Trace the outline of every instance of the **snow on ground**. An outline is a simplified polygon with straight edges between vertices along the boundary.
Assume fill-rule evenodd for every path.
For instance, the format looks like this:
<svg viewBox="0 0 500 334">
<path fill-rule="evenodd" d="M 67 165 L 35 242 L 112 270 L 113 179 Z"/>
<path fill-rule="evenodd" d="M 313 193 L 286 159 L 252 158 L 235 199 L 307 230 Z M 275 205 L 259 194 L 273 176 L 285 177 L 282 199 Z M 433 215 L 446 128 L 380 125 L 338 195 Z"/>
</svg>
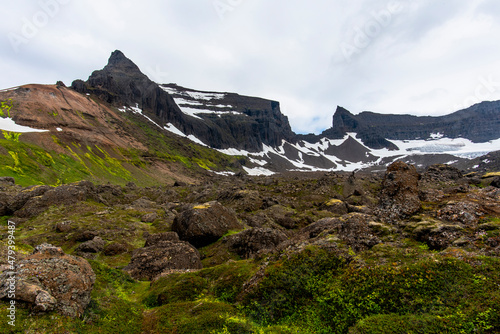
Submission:
<svg viewBox="0 0 500 334">
<path fill-rule="evenodd" d="M 143 110 L 138 107 L 138 105 L 137 103 L 135 107 L 127 107 L 125 106 L 121 108 L 118 108 L 118 110 L 122 112 L 126 112 L 128 110 L 132 111 L 134 113 L 139 114 L 155 125 L 160 128 L 162 128 L 162 127 L 150 118 L 143 113 Z"/>
<path fill-rule="evenodd" d="M 230 176 L 235 175 L 235 173 L 230 171 L 220 171 L 222 172 L 214 171 L 210 170 L 210 172 L 213 172 L 215 174 L 225 176 Z"/>
<path fill-rule="evenodd" d="M 19 86 L 15 86 L 17 87 L 13 87 L 5 89 L 1 89 L 0 92 L 6 92 L 15 90 L 21 87 Z"/>
<path fill-rule="evenodd" d="M 185 137 L 186 137 L 184 133 L 173 125 L 174 124 L 168 123 L 164 128 L 164 129 L 173 133 L 180 136 Z"/>
<path fill-rule="evenodd" d="M 366 163 L 358 162 L 340 161 L 337 157 L 324 153 L 330 146 L 339 146 L 351 137 L 364 146 L 361 140 L 357 139 L 357 133 L 348 133 L 341 139 L 334 139 L 322 138 L 316 143 L 311 143 L 304 141 L 294 144 L 288 143 L 283 140 L 281 146 L 273 148 L 264 144 L 261 152 L 252 153 L 244 150 L 232 149 L 218 149 L 219 152 L 230 155 L 239 155 L 249 157 L 251 162 L 261 167 L 253 168 L 243 167 L 251 175 L 270 175 L 274 173 L 264 168 L 271 159 L 270 153 L 277 155 L 291 163 L 295 170 L 322 171 L 353 171 L 379 164 L 383 158 L 398 157 L 404 157 L 417 154 L 447 154 L 470 159 L 500 149 L 500 139 L 483 143 L 474 143 L 467 139 L 461 138 L 452 139 L 444 137 L 441 133 L 432 133 L 430 139 L 424 140 L 388 140 L 398 147 L 398 150 L 380 149 L 376 150 L 367 148 L 373 156 L 380 157 L 377 161 Z M 179 94 L 205 101 L 224 98 L 224 94 L 195 92 L 180 92 L 168 87 L 161 87 L 166 91 L 172 94 Z M 322 156 L 336 164 L 337 168 L 323 169 L 306 164 L 304 155 L 318 157 Z M 194 117 L 201 118 L 195 114 L 203 113 L 220 114 L 229 113 L 225 111 L 217 111 L 184 107 L 180 109 L 185 113 Z M 169 122 L 164 129 L 181 136 L 185 137 L 198 144 L 208 146 L 193 135 L 186 135 Z M 298 150 L 298 159 L 293 160 L 286 157 L 285 145 L 289 145 Z M 203 105 L 203 103 L 182 98 L 174 98 L 178 104 L 184 104 L 196 106 Z M 156 125 L 161 127 L 148 117 L 137 106 L 128 109 L 140 114 Z M 217 107 L 230 107 L 222 104 Z M 128 110 L 124 106 L 121 111 Z"/>
<path fill-rule="evenodd" d="M 383 158 L 387 158 L 394 157 L 394 159 L 410 155 L 435 153 L 444 154 L 448 154 L 464 158 L 473 158 L 500 149 L 500 139 L 484 143 L 474 143 L 467 139 L 461 138 L 452 139 L 443 137 L 440 133 L 433 134 L 432 138 L 427 140 L 389 140 L 400 148 L 396 150 L 381 149 L 377 150 L 366 148 L 375 156 L 380 158 L 376 161 L 367 163 L 357 162 L 341 161 L 335 156 L 330 155 L 323 153 L 331 146 L 339 146 L 350 137 L 356 140 L 364 146 L 362 142 L 356 138 L 357 133 L 348 133 L 341 139 L 331 140 L 333 139 L 323 138 L 317 143 L 311 143 L 304 141 L 297 144 L 286 143 L 284 140 L 281 146 L 274 148 L 263 144 L 262 152 L 252 153 L 233 149 L 219 150 L 220 152 L 231 155 L 244 155 L 250 157 L 250 161 L 261 166 L 266 166 L 266 159 L 270 160 L 269 152 L 275 154 L 291 163 L 297 170 L 326 171 L 353 171 L 379 164 Z M 306 164 L 304 160 L 304 155 L 308 155 L 317 157 L 322 156 L 336 164 L 338 167 L 331 169 L 323 169 L 314 167 Z M 285 156 L 285 143 L 291 146 L 299 151 L 299 159 L 290 159 Z M 457 160 L 453 160 L 448 163 L 454 163 Z"/>
<path fill-rule="evenodd" d="M 188 135 L 187 138 L 194 142 L 203 146 L 207 146 L 208 148 L 208 145 L 207 145 L 199 139 L 193 135 L 191 134 L 192 135 Z"/>
<path fill-rule="evenodd" d="M 29 127 L 16 124 L 11 118 L 0 118 L 0 130 L 2 130 L 21 133 L 34 132 L 46 132 L 50 130 L 47 130 L 37 129 Z"/>
<path fill-rule="evenodd" d="M 260 167 L 253 168 L 243 167 L 244 170 L 250 175 L 254 176 L 258 176 L 265 175 L 265 176 L 274 175 L 275 173 L 267 169 Z"/>
<path fill-rule="evenodd" d="M 193 108 L 189 106 L 201 106 L 212 107 L 220 109 L 236 109 L 231 105 L 225 105 L 221 104 L 213 105 L 207 103 L 208 101 L 224 99 L 225 94 L 221 93 L 192 92 L 190 91 L 179 91 L 174 88 L 160 86 L 163 90 L 172 95 L 175 102 L 183 113 L 196 118 L 203 119 L 196 114 L 216 114 L 220 116 L 224 114 L 245 115 L 234 110 L 215 110 Z"/>
<path fill-rule="evenodd" d="M 474 143 L 468 139 L 460 138 L 453 139 L 444 137 L 437 138 L 439 139 L 419 140 L 407 140 L 403 141 L 397 140 L 389 140 L 393 143 L 400 149 L 397 151 L 390 151 L 386 149 L 382 150 L 372 150 L 372 153 L 376 156 L 386 157 L 401 154 L 422 154 L 437 153 L 454 155 L 460 157 L 467 157 L 477 155 L 475 154 L 482 155 L 500 149 L 500 139 L 495 140 L 483 143 Z"/>
</svg>

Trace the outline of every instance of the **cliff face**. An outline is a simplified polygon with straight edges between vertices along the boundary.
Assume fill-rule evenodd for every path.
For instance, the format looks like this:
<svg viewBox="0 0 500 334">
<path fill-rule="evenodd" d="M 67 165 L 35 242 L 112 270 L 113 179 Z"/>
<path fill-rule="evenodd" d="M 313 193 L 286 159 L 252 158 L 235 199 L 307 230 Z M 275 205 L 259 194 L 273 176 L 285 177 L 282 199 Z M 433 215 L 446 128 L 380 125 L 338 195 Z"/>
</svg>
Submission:
<svg viewBox="0 0 500 334">
<path fill-rule="evenodd" d="M 107 66 L 100 70 L 94 71 L 87 81 L 77 80 L 73 82 L 72 88 L 81 93 L 93 93 L 103 100 L 117 107 L 127 106 L 140 108 L 146 114 L 162 126 L 171 124 L 187 136 L 192 135 L 210 147 L 221 149 L 233 148 L 251 151 L 260 151 L 264 145 L 275 146 L 281 144 L 282 140 L 293 141 L 294 136 L 287 119 L 280 111 L 278 102 L 230 93 L 214 93 L 191 90 L 174 85 L 158 85 L 141 72 L 139 68 L 120 51 L 114 51 L 109 59 Z M 181 102 L 176 103 L 175 97 Z M 216 98 L 206 98 L 211 96 Z"/>
<path fill-rule="evenodd" d="M 333 139 L 341 138 L 348 132 L 356 132 L 365 145 L 374 149 L 385 148 L 391 148 L 391 143 L 386 140 L 401 140 L 430 139 L 432 134 L 439 134 L 449 138 L 467 138 L 474 142 L 483 142 L 498 139 L 500 131 L 500 101 L 494 102 L 483 102 L 466 109 L 448 115 L 437 117 L 426 116 L 422 117 L 407 115 L 388 115 L 369 112 L 363 112 L 358 115 L 354 115 L 342 107 L 338 107 L 333 117 L 333 123 L 331 128 L 323 132 L 322 136 Z"/>
</svg>

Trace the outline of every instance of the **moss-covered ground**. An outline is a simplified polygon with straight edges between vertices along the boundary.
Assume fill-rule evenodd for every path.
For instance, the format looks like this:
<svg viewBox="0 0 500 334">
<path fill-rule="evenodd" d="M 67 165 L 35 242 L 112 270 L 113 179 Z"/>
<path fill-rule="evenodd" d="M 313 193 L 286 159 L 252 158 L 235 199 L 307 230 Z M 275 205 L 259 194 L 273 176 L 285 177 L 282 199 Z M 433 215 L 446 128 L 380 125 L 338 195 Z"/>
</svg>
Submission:
<svg viewBox="0 0 500 334">
<path fill-rule="evenodd" d="M 89 305 L 82 318 L 68 318 L 54 313 L 32 313 L 26 305 L 18 304 L 16 328 L 7 324 L 7 301 L 0 301 L 0 333 L 317 333 L 500 333 L 500 259 L 496 254 L 485 252 L 500 234 L 499 216 L 492 214 L 482 216 L 477 227 L 465 229 L 463 233 L 471 236 L 484 231 L 471 248 L 450 246 L 442 250 L 432 250 L 403 228 L 378 222 L 380 242 L 371 248 L 354 252 L 351 248 L 346 254 L 324 247 L 325 243 L 344 247 L 336 238 L 325 238 L 323 246 L 311 245 L 296 251 L 285 250 L 258 256 L 254 259 L 242 259 L 224 248 L 222 240 L 200 250 L 203 258 L 204 269 L 192 272 L 171 274 L 150 282 L 136 281 L 121 270 L 130 260 L 133 250 L 144 246 L 146 234 L 170 231 L 175 211 L 216 200 L 233 209 L 243 223 L 249 224 L 257 219 L 259 224 L 282 230 L 291 235 L 304 226 L 325 217 L 339 217 L 334 213 L 323 210 L 324 204 L 338 198 L 357 206 L 360 200 L 369 205 L 379 190 L 380 179 L 369 176 L 358 179 L 364 191 L 361 195 L 349 194 L 347 175 L 315 175 L 299 177 L 292 175 L 270 178 L 208 178 L 204 184 L 139 188 L 119 187 L 102 194 L 108 204 L 87 200 L 70 206 L 55 205 L 37 216 L 21 222 L 16 229 L 16 244 L 20 254 L 28 254 L 37 244 L 48 242 L 62 247 L 65 252 L 73 255 L 81 241 L 76 237 L 83 231 L 95 231 L 108 243 L 125 243 L 130 248 L 124 253 L 111 256 L 99 253 L 88 258 L 97 278 Z M 447 200 L 464 198 L 460 192 L 442 201 L 424 203 L 420 212 L 404 222 L 408 226 L 433 219 L 433 215 Z M 6 249 L 7 216 L 0 219 L 0 249 Z M 59 232 L 55 229 L 56 223 L 72 221 L 70 231 Z M 147 223 L 143 221 L 143 215 L 154 212 L 158 219 Z M 151 205 L 143 205 L 144 199 L 151 201 Z"/>
</svg>

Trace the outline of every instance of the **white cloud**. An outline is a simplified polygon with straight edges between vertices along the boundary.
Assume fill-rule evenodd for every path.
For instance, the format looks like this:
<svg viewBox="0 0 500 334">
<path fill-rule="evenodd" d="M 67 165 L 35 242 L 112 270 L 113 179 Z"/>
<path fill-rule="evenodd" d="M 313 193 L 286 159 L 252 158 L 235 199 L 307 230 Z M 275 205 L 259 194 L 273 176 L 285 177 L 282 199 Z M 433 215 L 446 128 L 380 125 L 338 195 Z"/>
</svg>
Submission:
<svg viewBox="0 0 500 334">
<path fill-rule="evenodd" d="M 151 69 L 161 69 L 161 79 L 195 89 L 228 91 L 278 100 L 296 132 L 317 132 L 329 127 L 336 105 L 341 105 L 355 113 L 365 110 L 388 113 L 440 114 L 454 111 L 454 107 L 471 105 L 482 79 L 492 75 L 500 78 L 498 55 L 500 47 L 495 41 L 500 32 L 500 5 L 491 0 L 441 2 L 429 0 L 416 1 L 399 0 L 400 8 L 387 16 L 395 0 L 321 0 L 310 2 L 295 0 L 264 0 L 218 1 L 229 6 L 223 13 L 217 11 L 213 1 L 132 1 L 90 0 L 83 3 L 72 0 L 42 0 L 42 3 L 60 3 L 58 11 L 15 51 L 7 37 L 9 33 L 22 34 L 24 24 L 44 8 L 40 4 L 21 0 L 9 4 L 9 12 L 0 23 L 0 29 L 6 33 L 1 41 L 0 89 L 27 83 L 53 83 L 60 79 L 69 84 L 75 79 L 86 79 L 93 70 L 102 68 L 113 49 L 120 49 L 145 72 Z M 354 43 L 355 39 L 363 45 L 351 60 L 347 61 L 341 45 Z M 500 100 L 500 88 L 480 96 Z M 371 32 L 368 40 L 360 40 L 359 31 Z"/>
</svg>

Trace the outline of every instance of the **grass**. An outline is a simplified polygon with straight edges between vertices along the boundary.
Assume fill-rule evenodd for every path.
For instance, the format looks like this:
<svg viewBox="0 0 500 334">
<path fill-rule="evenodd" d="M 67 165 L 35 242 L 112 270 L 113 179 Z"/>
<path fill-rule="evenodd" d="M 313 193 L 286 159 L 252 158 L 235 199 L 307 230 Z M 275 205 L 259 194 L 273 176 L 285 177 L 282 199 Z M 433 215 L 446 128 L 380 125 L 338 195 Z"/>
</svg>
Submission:
<svg viewBox="0 0 500 334">
<path fill-rule="evenodd" d="M 414 328 L 420 328 L 419 333 L 481 333 L 500 328 L 500 293 L 496 287 L 500 279 L 500 259 L 476 257 L 464 260 L 448 256 L 428 256 L 434 254 L 417 247 L 415 253 L 427 253 L 425 258 L 415 261 L 397 256 L 392 258 L 394 262 L 383 265 L 361 265 L 356 261 L 349 265 L 322 250 L 313 248 L 271 265 L 266 271 L 266 275 L 255 291 L 245 298 L 245 310 L 251 318 L 262 324 L 275 324 L 296 325 L 312 333 L 348 333 L 384 333 L 409 332 Z"/>
</svg>

